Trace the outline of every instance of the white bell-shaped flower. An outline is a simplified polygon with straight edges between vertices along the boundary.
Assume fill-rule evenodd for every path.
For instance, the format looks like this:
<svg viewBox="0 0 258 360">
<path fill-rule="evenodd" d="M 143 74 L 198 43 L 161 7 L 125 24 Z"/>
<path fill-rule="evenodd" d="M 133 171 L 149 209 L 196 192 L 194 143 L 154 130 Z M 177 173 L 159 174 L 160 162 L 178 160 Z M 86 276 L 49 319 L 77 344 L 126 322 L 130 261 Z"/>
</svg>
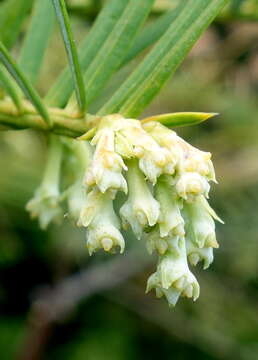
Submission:
<svg viewBox="0 0 258 360">
<path fill-rule="evenodd" d="M 124 240 L 119 230 L 120 226 L 119 220 L 114 211 L 112 199 L 106 194 L 101 193 L 96 187 L 86 196 L 86 201 L 82 209 L 78 225 L 87 227 L 87 246 L 90 254 L 99 249 L 103 248 L 105 251 L 112 252 L 119 246 L 121 254 L 124 250 L 125 245 Z"/>
<path fill-rule="evenodd" d="M 106 128 L 101 128 L 96 134 L 93 139 L 91 143 L 96 146 L 91 165 L 89 169 L 87 170 L 85 178 L 86 183 L 88 186 L 92 186 L 96 184 L 102 193 L 106 192 L 109 189 L 111 194 L 112 194 L 119 190 L 127 193 L 127 184 L 122 174 L 122 170 L 128 170 L 124 163 L 122 157 L 115 152 L 115 139 L 114 130 Z"/>
<path fill-rule="evenodd" d="M 212 181 L 217 182 L 216 180 L 214 167 L 211 158 L 211 153 L 202 151 L 194 147 L 185 141 L 180 137 L 180 144 L 183 151 L 183 156 L 180 165 L 180 173 L 189 172 L 196 172 L 207 179 L 208 181 Z"/>
<path fill-rule="evenodd" d="M 180 251 L 179 254 L 174 252 L 166 252 L 166 254 L 160 257 L 160 259 L 157 270 L 149 279 L 147 285 L 147 291 L 155 288 L 158 296 L 162 296 L 165 295 L 170 305 L 175 305 L 180 295 L 181 296 L 185 296 L 189 298 L 193 298 L 194 302 L 199 296 L 199 285 L 195 277 L 191 272 L 188 267 L 186 251 L 185 239 L 181 237 L 179 247 Z"/>
<path fill-rule="evenodd" d="M 44 231 L 51 222 L 58 223 L 62 222 L 63 214 L 63 210 L 60 204 L 60 196 L 59 191 L 55 184 L 49 185 L 42 184 L 36 191 L 34 197 L 28 202 L 26 206 L 26 210 L 30 211 L 31 218 L 38 218 L 40 226 Z"/>
<path fill-rule="evenodd" d="M 159 215 L 159 204 L 154 198 L 144 178 L 144 176 L 138 167 L 138 160 L 132 160 L 128 162 L 128 168 L 127 177 L 129 188 L 129 195 L 127 200 L 120 210 L 120 215 L 123 221 L 124 227 L 128 224 L 132 227 L 133 231 L 138 239 L 140 239 L 142 234 L 143 229 L 147 226 L 154 226 L 157 222 Z"/>
</svg>

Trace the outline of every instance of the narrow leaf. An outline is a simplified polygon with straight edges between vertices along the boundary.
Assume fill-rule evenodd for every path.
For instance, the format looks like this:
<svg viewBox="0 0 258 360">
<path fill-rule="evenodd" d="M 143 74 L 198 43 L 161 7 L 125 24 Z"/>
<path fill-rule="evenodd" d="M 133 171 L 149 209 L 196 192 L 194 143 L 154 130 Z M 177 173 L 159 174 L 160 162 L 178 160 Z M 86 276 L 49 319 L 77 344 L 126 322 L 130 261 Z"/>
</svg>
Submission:
<svg viewBox="0 0 258 360">
<path fill-rule="evenodd" d="M 44 120 L 50 125 L 50 119 L 47 110 L 41 100 L 39 95 L 14 62 L 11 57 L 8 51 L 0 41 L 0 60 L 3 64 L 9 73 L 10 73 L 26 96 L 31 102 L 35 107 Z"/>
<path fill-rule="evenodd" d="M 21 27 L 26 16 L 32 5 L 33 0 L 7 0 L 1 5 L 0 12 L 0 40 L 4 43 L 7 48 L 10 48 L 15 42 L 19 34 Z"/>
<path fill-rule="evenodd" d="M 177 112 L 179 113 L 174 113 L 158 115 L 146 118 L 140 121 L 144 124 L 154 121 L 154 122 L 158 122 L 168 127 L 175 127 L 186 126 L 195 125 L 205 121 L 219 114 L 215 113 L 212 113 L 194 112 Z"/>
<path fill-rule="evenodd" d="M 82 70 L 85 71 L 94 58 L 103 43 L 109 35 L 122 13 L 129 0 L 109 0 L 98 16 L 89 33 L 82 42 L 79 48 L 79 58 Z M 67 66 L 63 71 L 48 93 L 45 100 L 51 106 L 64 106 L 68 100 L 73 90 L 73 85 L 70 70 Z"/>
<path fill-rule="evenodd" d="M 126 56 L 122 63 L 122 65 L 127 63 L 134 58 L 140 53 L 153 44 L 160 38 L 177 17 L 185 6 L 188 0 L 181 0 L 177 6 L 171 10 L 166 12 L 165 14 L 161 16 L 155 21 L 146 27 L 138 36 L 129 52 Z"/>
<path fill-rule="evenodd" d="M 189 0 L 189 1 L 174 23 L 168 29 L 144 60 L 118 90 L 106 105 L 99 111 L 100 115 L 119 112 L 126 116 L 135 117 L 139 115 L 143 110 L 158 93 L 162 87 L 184 59 L 192 47 L 217 14 L 229 0 Z"/>
<path fill-rule="evenodd" d="M 21 69 L 26 75 L 29 80 L 34 83 L 36 81 L 39 74 L 44 57 L 44 53 L 47 47 L 50 36 L 53 28 L 54 22 L 55 17 L 53 8 L 50 0 L 35 0 L 35 4 L 33 9 L 32 18 L 29 28 L 26 33 L 26 36 L 23 43 L 20 55 L 19 61 L 19 65 Z"/>
<path fill-rule="evenodd" d="M 84 84 L 80 66 L 78 58 L 77 50 L 75 44 L 72 33 L 69 19 L 66 7 L 64 0 L 52 0 L 60 27 L 66 50 L 68 58 L 73 79 L 73 82 L 75 90 L 76 96 L 80 111 L 84 113 L 86 109 L 86 100 Z"/>
<path fill-rule="evenodd" d="M 22 103 L 19 91 L 17 91 L 16 84 L 10 76 L 6 70 L 1 64 L 0 67 L 0 82 L 2 86 L 7 93 L 10 97 L 14 103 L 18 111 L 22 111 Z"/>
<path fill-rule="evenodd" d="M 84 81 L 88 90 L 88 102 L 91 103 L 101 91 L 114 72 L 118 69 L 125 55 L 132 43 L 139 29 L 144 22 L 149 13 L 154 2 L 154 0 L 130 0 L 122 15 L 105 42 L 88 68 L 84 76 Z"/>
</svg>

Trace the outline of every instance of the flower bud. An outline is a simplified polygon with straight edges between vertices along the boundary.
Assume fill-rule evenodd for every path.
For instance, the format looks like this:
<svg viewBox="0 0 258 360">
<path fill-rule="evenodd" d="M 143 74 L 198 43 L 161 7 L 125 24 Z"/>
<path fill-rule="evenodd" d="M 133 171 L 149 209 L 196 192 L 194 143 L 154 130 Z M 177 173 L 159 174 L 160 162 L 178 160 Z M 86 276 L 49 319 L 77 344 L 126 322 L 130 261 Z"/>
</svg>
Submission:
<svg viewBox="0 0 258 360">
<path fill-rule="evenodd" d="M 140 239 L 142 234 L 143 229 L 147 226 L 154 226 L 158 220 L 159 214 L 159 203 L 154 199 L 148 186 L 144 178 L 144 176 L 139 169 L 137 160 L 132 160 L 128 162 L 128 168 L 127 177 L 129 188 L 129 195 L 127 200 L 120 210 L 120 215 L 123 221 L 124 226 L 129 223 L 138 239 Z"/>
<path fill-rule="evenodd" d="M 78 225 L 87 227 L 87 245 L 90 255 L 95 251 L 102 248 L 107 252 L 114 251 L 116 247 L 120 247 L 120 252 L 122 253 L 125 247 L 124 240 L 119 230 L 120 226 L 119 221 L 114 211 L 112 201 L 108 195 L 101 193 L 96 187 L 86 196 L 86 201 L 81 213 Z"/>
</svg>

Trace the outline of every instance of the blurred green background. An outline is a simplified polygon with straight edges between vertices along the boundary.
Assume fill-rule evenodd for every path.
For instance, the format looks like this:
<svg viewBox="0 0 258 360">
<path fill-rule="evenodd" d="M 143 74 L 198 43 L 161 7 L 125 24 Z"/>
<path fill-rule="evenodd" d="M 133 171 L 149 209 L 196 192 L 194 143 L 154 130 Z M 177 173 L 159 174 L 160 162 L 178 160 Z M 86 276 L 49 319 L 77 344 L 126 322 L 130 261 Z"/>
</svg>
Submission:
<svg viewBox="0 0 258 360">
<path fill-rule="evenodd" d="M 145 295 L 145 282 L 154 269 L 155 258 L 147 258 L 142 251 L 143 244 L 129 238 L 130 257 L 123 255 L 109 256 L 98 253 L 89 259 L 85 245 L 84 230 L 77 229 L 66 218 L 61 226 L 51 226 L 47 232 L 40 231 L 36 222 L 30 220 L 24 208 L 40 180 L 45 159 L 46 145 L 44 135 L 30 131 L 10 131 L 0 133 L 0 360 L 21 359 L 104 360 L 161 359 L 258 360 L 258 142 L 258 22 L 220 17 L 210 28 L 196 45 L 175 76 L 143 115 L 179 111 L 196 111 L 219 112 L 219 116 L 199 126 L 179 129 L 179 134 L 194 145 L 204 150 L 212 152 L 219 184 L 213 187 L 211 203 L 226 224 L 216 226 L 220 248 L 215 251 L 215 261 L 205 273 L 200 267 L 194 270 L 198 277 L 201 287 L 201 295 L 196 304 L 182 298 L 175 308 L 169 309 L 165 300 L 156 300 L 153 294 Z M 56 28 L 47 53 L 38 88 L 44 94 L 65 64 L 66 58 L 62 42 Z M 79 1 L 71 1 L 72 19 L 77 42 L 86 34 L 102 1 L 96 1 L 82 8 Z M 108 85 L 107 92 L 112 91 L 121 78 L 136 65 L 131 63 Z"/>
</svg>

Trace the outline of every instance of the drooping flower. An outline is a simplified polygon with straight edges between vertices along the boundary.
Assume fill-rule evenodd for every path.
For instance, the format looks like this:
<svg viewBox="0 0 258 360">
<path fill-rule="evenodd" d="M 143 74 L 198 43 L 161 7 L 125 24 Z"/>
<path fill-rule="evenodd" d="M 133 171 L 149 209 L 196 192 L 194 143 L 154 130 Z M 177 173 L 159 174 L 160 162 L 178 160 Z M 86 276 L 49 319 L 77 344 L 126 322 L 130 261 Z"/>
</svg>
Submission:
<svg viewBox="0 0 258 360">
<path fill-rule="evenodd" d="M 93 139 L 91 143 L 96 146 L 91 165 L 86 174 L 85 180 L 87 185 L 90 186 L 97 185 L 101 192 L 103 193 L 110 189 L 110 193 L 116 192 L 118 190 L 125 191 L 123 192 L 127 193 L 127 184 L 122 174 L 122 170 L 127 170 L 127 169 L 121 156 L 118 155 L 115 151 L 115 135 L 112 129 L 103 128 L 99 130 Z"/>
<path fill-rule="evenodd" d="M 206 247 L 200 248 L 188 238 L 186 238 L 186 247 L 188 259 L 191 265 L 195 266 L 201 261 L 203 261 L 203 269 L 207 269 L 213 261 L 214 258 L 213 253 L 213 247 L 209 246 L 210 247 Z"/>
<path fill-rule="evenodd" d="M 180 138 L 180 142 L 183 150 L 183 157 L 181 162 L 180 171 L 181 173 L 186 172 L 195 172 L 204 177 L 209 181 L 213 181 L 216 183 L 215 173 L 213 164 L 211 160 L 211 153 L 202 151 L 198 149 L 187 143 L 187 142 Z"/>
<path fill-rule="evenodd" d="M 136 237 L 145 241 L 149 253 L 158 252 L 159 259 L 156 272 L 150 276 L 147 285 L 147 292 L 154 288 L 158 297 L 165 296 L 170 305 L 175 305 L 181 295 L 197 300 L 199 293 L 199 284 L 189 268 L 188 263 L 195 266 L 198 262 L 203 261 L 204 270 L 213 262 L 213 249 L 217 247 L 214 220 L 220 220 L 207 202 L 210 188 L 210 181 L 216 182 L 215 174 L 210 154 L 193 147 L 181 138 L 173 131 L 155 121 L 143 123 L 135 119 L 127 119 L 118 113 L 98 118 L 89 132 L 82 139 L 91 139 L 90 143 L 73 140 L 66 141 L 71 153 L 70 158 L 76 159 L 68 173 L 69 181 L 65 182 L 67 187 L 60 197 L 59 190 L 59 180 L 60 160 L 58 171 L 47 171 L 48 174 L 55 174 L 56 178 L 48 177 L 48 194 L 43 185 L 28 206 L 33 214 L 37 215 L 43 225 L 58 218 L 60 201 L 66 199 L 69 213 L 73 219 L 78 219 L 78 225 L 86 228 L 87 246 L 90 254 L 100 249 L 113 254 L 118 248 L 122 254 L 126 243 L 120 231 L 120 222 L 126 231 L 130 226 Z M 125 193 L 117 196 L 118 191 Z"/>
<path fill-rule="evenodd" d="M 81 226 L 87 227 L 87 245 L 90 255 L 97 250 L 102 249 L 108 252 L 115 251 L 118 246 L 120 249 L 121 254 L 124 250 L 125 245 L 123 237 L 119 231 L 120 225 L 119 220 L 113 209 L 112 199 L 106 194 L 101 193 L 96 187 L 87 195 L 85 203 L 82 209 L 78 225 Z"/>
<path fill-rule="evenodd" d="M 26 208 L 30 213 L 32 218 L 38 218 L 41 229 L 46 229 L 51 222 L 57 223 L 61 222 L 63 215 L 63 211 L 62 207 L 60 203 L 60 192 L 59 188 L 60 176 L 60 170 L 62 158 L 62 145 L 60 141 L 57 137 L 52 135 L 50 141 L 48 151 L 48 155 L 46 167 L 44 172 L 44 176 L 41 184 L 35 192 L 34 197 L 27 203 Z"/>
<path fill-rule="evenodd" d="M 158 201 L 154 199 L 154 198 L 145 180 L 143 175 L 138 167 L 138 160 L 131 160 L 128 164 L 128 168 L 127 177 L 129 188 L 129 195 L 127 200 L 121 208 L 120 213 L 125 229 L 129 223 L 137 238 L 140 239 L 144 228 L 147 226 L 154 226 L 157 222 L 159 215 L 159 211 L 160 207 Z"/>
<path fill-rule="evenodd" d="M 207 201 L 204 196 L 198 196 L 194 202 L 185 204 L 184 210 L 186 221 L 186 227 L 187 237 L 195 244 L 200 248 L 209 247 L 218 248 L 218 244 L 216 239 L 215 228 L 215 223 L 213 217 L 216 219 L 221 221 L 210 207 Z"/>
<path fill-rule="evenodd" d="M 186 252 L 185 239 L 181 237 L 179 247 L 180 252 L 178 253 L 170 251 L 164 255 L 160 257 L 159 263 L 157 269 L 155 273 L 151 275 L 147 283 L 147 292 L 155 288 L 157 297 L 161 297 L 164 295 L 169 303 L 169 304 L 174 306 L 178 300 L 180 296 L 185 296 L 189 298 L 193 298 L 194 302 L 199 296 L 199 285 L 195 277 L 189 269 L 187 262 L 187 256 Z"/>
<path fill-rule="evenodd" d="M 34 197 L 27 203 L 26 208 L 30 213 L 32 218 L 38 218 L 39 223 L 41 228 L 45 230 L 51 222 L 58 223 L 62 222 L 63 214 L 63 210 L 60 204 L 59 197 L 59 191 L 54 185 L 50 185 L 42 184 L 36 191 Z"/>
</svg>

